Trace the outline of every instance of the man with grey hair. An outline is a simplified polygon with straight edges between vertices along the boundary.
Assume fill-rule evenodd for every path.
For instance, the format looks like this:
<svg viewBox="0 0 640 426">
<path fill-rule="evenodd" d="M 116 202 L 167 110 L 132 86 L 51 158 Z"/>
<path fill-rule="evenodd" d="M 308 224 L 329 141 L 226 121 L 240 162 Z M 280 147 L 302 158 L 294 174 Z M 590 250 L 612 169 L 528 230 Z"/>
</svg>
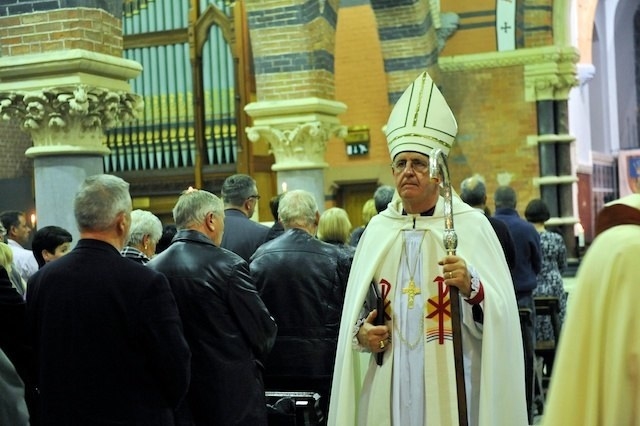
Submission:
<svg viewBox="0 0 640 426">
<path fill-rule="evenodd" d="M 223 203 L 216 195 L 203 190 L 188 190 L 180 196 L 173 210 L 173 217 L 178 230 L 171 245 L 148 263 L 147 267 L 163 273 L 169 280 L 180 310 L 187 339 L 193 353 L 191 382 L 181 420 L 194 425 L 267 425 L 266 403 L 262 375 L 262 366 L 273 345 L 277 330 L 276 324 L 257 293 L 246 262 L 238 255 L 220 247 L 225 229 L 225 215 Z"/>
<path fill-rule="evenodd" d="M 224 202 L 225 214 L 224 220 L 226 231 L 222 238 L 221 247 L 231 250 L 248 262 L 251 256 L 260 245 L 266 241 L 270 228 L 250 219 L 254 214 L 260 197 L 258 193 L 255 180 L 250 176 L 243 174 L 237 174 L 229 177 L 223 182 L 221 195 Z"/>
<path fill-rule="evenodd" d="M 129 238 L 127 244 L 121 252 L 122 256 L 145 265 L 155 254 L 157 244 L 163 232 L 162 224 L 159 218 L 149 211 L 137 209 L 131 212 L 131 228 Z"/>
<path fill-rule="evenodd" d="M 103 174 L 87 177 L 74 199 L 74 212 L 81 238 L 70 253 L 36 272 L 29 281 L 27 303 L 27 330 L 35 352 L 36 378 L 39 391 L 39 414 L 42 424 L 135 424 L 174 425 L 174 411 L 186 393 L 189 381 L 191 355 L 185 339 L 176 303 L 167 279 L 161 274 L 124 258 L 119 254 L 129 235 L 132 205 L 128 183 L 118 177 Z"/>
<path fill-rule="evenodd" d="M 268 390 L 295 391 L 315 391 L 321 395 L 321 407 L 325 413 L 328 402 L 340 320 L 350 265 L 350 257 L 336 246 L 319 240 L 315 236 L 320 216 L 314 196 L 303 189 L 285 192 L 279 203 L 278 214 L 285 230 L 284 234 L 262 245 L 251 258 L 250 268 L 260 294 L 279 326 L 279 331 L 274 348 L 265 367 L 265 385 Z"/>
<path fill-rule="evenodd" d="M 461 186 L 460 198 L 470 206 L 483 213 L 487 218 L 494 230 L 500 242 L 508 265 L 510 270 L 514 269 L 515 263 L 515 246 L 507 225 L 502 221 L 487 214 L 486 203 L 486 187 L 484 183 L 478 175 L 474 175 L 463 180 Z"/>
<path fill-rule="evenodd" d="M 392 200 L 395 193 L 395 187 L 388 185 L 380 185 L 376 190 L 373 195 L 376 211 L 379 213 L 387 208 L 388 205 Z"/>
</svg>

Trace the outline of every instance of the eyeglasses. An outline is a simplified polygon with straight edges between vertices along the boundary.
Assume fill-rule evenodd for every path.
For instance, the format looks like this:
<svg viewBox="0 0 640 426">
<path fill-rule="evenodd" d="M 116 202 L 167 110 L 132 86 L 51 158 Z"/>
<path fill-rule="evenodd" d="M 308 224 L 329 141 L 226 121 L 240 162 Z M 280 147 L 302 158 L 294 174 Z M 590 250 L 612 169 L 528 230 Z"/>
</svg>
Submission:
<svg viewBox="0 0 640 426">
<path fill-rule="evenodd" d="M 257 195 L 252 195 L 247 198 L 249 199 L 254 198 L 252 199 L 260 200 L 261 196 L 256 194 Z"/>
<path fill-rule="evenodd" d="M 399 174 L 405 171 L 408 165 L 409 165 L 412 170 L 417 173 L 426 173 L 429 169 L 429 164 L 423 161 L 418 159 L 414 159 L 410 160 L 401 159 L 391 164 L 394 173 Z"/>
</svg>

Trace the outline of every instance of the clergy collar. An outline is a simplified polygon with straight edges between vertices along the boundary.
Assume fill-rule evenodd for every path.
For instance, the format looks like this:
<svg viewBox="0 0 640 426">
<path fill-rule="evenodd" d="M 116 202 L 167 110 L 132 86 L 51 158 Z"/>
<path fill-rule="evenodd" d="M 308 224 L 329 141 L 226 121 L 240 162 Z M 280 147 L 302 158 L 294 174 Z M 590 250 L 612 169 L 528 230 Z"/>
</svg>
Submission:
<svg viewBox="0 0 640 426">
<path fill-rule="evenodd" d="M 435 209 L 435 204 L 432 208 L 426 211 L 420 213 L 420 216 L 433 216 Z M 402 214 L 403 215 L 408 215 L 408 214 L 403 207 Z"/>
</svg>

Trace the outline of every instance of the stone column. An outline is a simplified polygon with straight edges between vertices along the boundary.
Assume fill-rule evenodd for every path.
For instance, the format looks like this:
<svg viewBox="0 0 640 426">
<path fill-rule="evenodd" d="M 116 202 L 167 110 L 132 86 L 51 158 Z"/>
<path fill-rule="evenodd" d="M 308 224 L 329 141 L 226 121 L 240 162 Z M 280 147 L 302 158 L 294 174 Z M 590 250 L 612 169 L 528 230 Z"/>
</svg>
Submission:
<svg viewBox="0 0 640 426">
<path fill-rule="evenodd" d="M 31 135 L 34 144 L 24 153 L 34 160 L 35 196 L 38 226 L 57 225 L 69 230 L 77 241 L 78 235 L 73 214 L 73 198 L 81 182 L 88 176 L 103 172 L 103 156 L 110 151 L 103 143 L 104 132 L 120 121 L 127 121 L 135 117 L 142 106 L 140 97 L 131 93 L 127 81 L 140 73 L 142 67 L 136 62 L 112 56 L 80 49 L 73 49 L 68 51 L 4 57 L 0 57 L 0 117 L 6 120 L 16 120 L 24 130 Z"/>
<path fill-rule="evenodd" d="M 254 126 L 246 129 L 249 140 L 255 142 L 263 140 L 268 143 L 276 162 L 271 169 L 277 172 L 277 183 L 280 193 L 284 190 L 303 189 L 314 194 L 320 211 L 324 211 L 324 169 L 328 166 L 324 158 L 327 143 L 332 136 L 342 137 L 346 136 L 346 126 L 340 125 L 336 116 L 346 110 L 346 106 L 339 102 L 315 98 L 307 98 L 288 101 L 273 101 L 257 102 L 247 105 L 245 110 L 253 118 Z"/>
<path fill-rule="evenodd" d="M 271 167 L 277 174 L 278 193 L 282 191 L 282 186 L 285 182 L 288 189 L 304 189 L 314 193 L 320 210 L 324 210 L 324 170 L 327 166 L 324 157 L 327 143 L 332 136 L 346 134 L 346 128 L 340 125 L 336 116 L 346 111 L 346 105 L 335 101 L 334 66 L 335 34 L 339 1 L 331 0 L 312 2 L 297 0 L 286 2 L 280 0 L 246 1 L 247 18 L 250 31 L 256 82 L 257 101 L 246 106 L 245 110 L 253 119 L 253 126 L 246 129 L 251 142 L 266 141 L 275 157 L 276 164 Z"/>
<path fill-rule="evenodd" d="M 12 119 L 31 135 L 34 144 L 25 153 L 34 163 L 35 200 L 38 227 L 56 225 L 64 227 L 78 240 L 72 201 L 80 183 L 87 176 L 103 172 L 103 157 L 108 151 L 103 142 L 103 132 L 118 121 L 130 119 L 142 105 L 137 96 L 131 93 L 128 81 L 139 75 L 142 67 L 136 62 L 122 59 L 123 44 L 122 29 L 122 2 L 95 0 L 59 0 L 54 2 L 30 0 L 10 0 L 3 5 L 0 18 L 0 99 L 1 116 L 5 119 Z M 11 149 L 10 140 L 5 142 L 6 149 Z"/>
<path fill-rule="evenodd" d="M 575 252 L 574 225 L 581 221 L 575 203 L 578 180 L 575 173 L 573 153 L 574 136 L 569 134 L 567 102 L 570 90 L 577 85 L 576 66 L 578 55 L 573 47 L 549 49 L 546 62 L 524 65 L 525 100 L 535 101 L 537 106 L 538 134 L 530 137 L 529 144 L 537 144 L 540 161 L 540 177 L 533 182 L 540 187 L 540 195 L 549 207 L 552 218 L 546 224 L 559 227 L 562 231 L 568 250 L 568 256 Z"/>
</svg>

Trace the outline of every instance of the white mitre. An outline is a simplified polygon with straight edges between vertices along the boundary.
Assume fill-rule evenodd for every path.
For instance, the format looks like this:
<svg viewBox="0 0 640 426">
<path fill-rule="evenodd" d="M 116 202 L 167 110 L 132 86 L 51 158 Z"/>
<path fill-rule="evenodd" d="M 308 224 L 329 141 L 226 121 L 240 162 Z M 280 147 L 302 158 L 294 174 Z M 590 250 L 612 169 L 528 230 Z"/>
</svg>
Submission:
<svg viewBox="0 0 640 426">
<path fill-rule="evenodd" d="M 429 156 L 434 148 L 440 148 L 444 154 L 448 155 L 457 134 L 457 124 L 453 114 L 441 93 L 427 72 L 425 71 L 407 88 L 394 107 L 391 113 L 385 130 L 391 159 L 401 152 L 411 151 L 420 153 Z"/>
</svg>

